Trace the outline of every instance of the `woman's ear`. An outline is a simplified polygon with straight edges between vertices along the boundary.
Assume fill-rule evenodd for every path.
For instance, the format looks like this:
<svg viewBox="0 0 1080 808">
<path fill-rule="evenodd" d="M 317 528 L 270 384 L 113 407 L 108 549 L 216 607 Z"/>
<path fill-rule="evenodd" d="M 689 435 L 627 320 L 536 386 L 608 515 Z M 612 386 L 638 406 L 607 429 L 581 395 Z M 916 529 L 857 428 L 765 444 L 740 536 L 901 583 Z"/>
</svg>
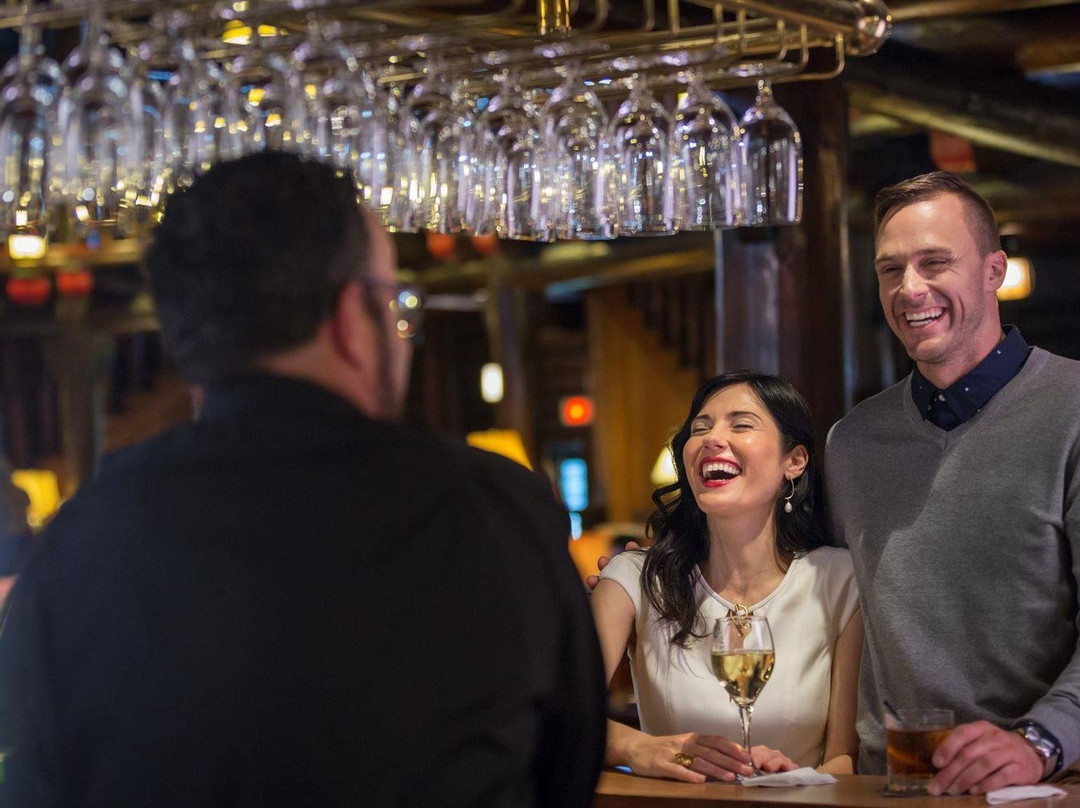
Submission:
<svg viewBox="0 0 1080 808">
<path fill-rule="evenodd" d="M 784 465 L 784 470 L 787 477 L 793 480 L 799 477 L 804 472 L 809 461 L 809 454 L 805 446 L 799 444 L 787 455 Z"/>
</svg>

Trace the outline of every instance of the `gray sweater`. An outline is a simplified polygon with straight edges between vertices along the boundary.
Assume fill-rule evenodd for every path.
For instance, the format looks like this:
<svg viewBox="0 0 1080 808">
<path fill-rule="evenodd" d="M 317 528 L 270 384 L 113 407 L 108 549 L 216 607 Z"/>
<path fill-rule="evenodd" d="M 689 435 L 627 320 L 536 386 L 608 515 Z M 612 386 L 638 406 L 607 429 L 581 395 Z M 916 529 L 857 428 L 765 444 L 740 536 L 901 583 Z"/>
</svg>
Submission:
<svg viewBox="0 0 1080 808">
<path fill-rule="evenodd" d="M 1020 372 L 971 419 L 948 433 L 921 418 L 911 398 L 910 377 L 858 406 L 831 429 L 826 448 L 827 489 L 836 536 L 851 549 L 866 627 L 859 696 L 860 773 L 881 773 L 885 768 L 882 698 L 896 707 L 953 708 L 958 724 L 983 719 L 1005 728 L 1023 717 L 1040 722 L 1061 741 L 1065 765 L 1080 757 L 1080 653 L 1078 649 L 1078 578 L 1080 574 L 1080 363 L 1034 349 Z"/>
</svg>

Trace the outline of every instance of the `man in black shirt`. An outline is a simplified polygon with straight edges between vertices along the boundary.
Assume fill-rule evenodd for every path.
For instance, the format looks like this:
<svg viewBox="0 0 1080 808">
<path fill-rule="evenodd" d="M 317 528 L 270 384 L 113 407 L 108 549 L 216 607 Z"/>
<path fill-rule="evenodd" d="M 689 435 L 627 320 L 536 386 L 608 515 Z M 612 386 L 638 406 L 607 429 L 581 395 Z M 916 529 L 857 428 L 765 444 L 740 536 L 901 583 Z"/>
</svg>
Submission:
<svg viewBox="0 0 1080 808">
<path fill-rule="evenodd" d="M 583 593 L 566 552 L 567 518 L 544 479 L 506 460 L 397 425 L 420 308 L 418 294 L 394 280 L 393 242 L 356 203 L 355 187 L 324 165 L 276 152 L 219 165 L 170 200 L 147 261 L 167 349 L 184 375 L 206 392 L 198 421 L 107 459 L 99 475 L 62 508 L 16 584 L 0 649 L 0 686 L 15 733 L 0 801 L 5 806 L 559 806 L 588 806 L 602 756 L 604 695 L 601 661 Z"/>
</svg>

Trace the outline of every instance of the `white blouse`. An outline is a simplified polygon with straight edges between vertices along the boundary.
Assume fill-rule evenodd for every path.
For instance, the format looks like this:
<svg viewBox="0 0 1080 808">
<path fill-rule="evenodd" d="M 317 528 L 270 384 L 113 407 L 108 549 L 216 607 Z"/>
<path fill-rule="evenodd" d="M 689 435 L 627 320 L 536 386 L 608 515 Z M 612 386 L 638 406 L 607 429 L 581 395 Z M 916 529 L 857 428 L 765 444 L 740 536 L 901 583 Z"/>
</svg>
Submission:
<svg viewBox="0 0 1080 808">
<path fill-rule="evenodd" d="M 751 743 L 778 749 L 802 767 L 821 765 L 830 696 L 831 667 L 836 640 L 860 604 L 848 550 L 823 546 L 793 560 L 779 586 L 749 610 L 769 619 L 776 655 L 774 672 L 756 702 L 751 729 Z M 710 640 L 691 638 L 686 649 L 671 643 L 672 624 L 662 622 L 642 590 L 641 575 L 645 552 L 629 551 L 614 557 L 600 577 L 614 580 L 626 590 L 636 609 L 636 642 L 628 649 L 642 730 L 655 736 L 691 732 L 720 735 L 742 743 L 738 709 L 711 671 Z M 705 625 L 711 630 L 714 621 L 735 607 L 712 590 L 699 573 L 694 593 Z"/>
</svg>

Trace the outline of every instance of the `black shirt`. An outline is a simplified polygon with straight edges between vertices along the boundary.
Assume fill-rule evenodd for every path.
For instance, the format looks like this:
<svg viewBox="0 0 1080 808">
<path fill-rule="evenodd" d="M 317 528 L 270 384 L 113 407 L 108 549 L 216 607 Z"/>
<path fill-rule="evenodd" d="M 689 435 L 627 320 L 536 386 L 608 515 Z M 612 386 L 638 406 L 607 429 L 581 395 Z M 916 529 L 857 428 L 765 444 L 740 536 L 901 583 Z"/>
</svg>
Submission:
<svg viewBox="0 0 1080 808">
<path fill-rule="evenodd" d="M 568 521 L 547 480 L 503 458 L 366 417 L 346 401 L 319 387 L 275 377 L 252 377 L 209 392 L 200 420 L 106 459 L 98 476 L 66 503 L 49 526 L 16 585 L 0 650 L 0 707 L 6 702 L 15 736 L 0 794 L 3 808 L 107 807 L 449 806 L 587 808 L 604 754 L 604 673 L 584 591 L 567 552 Z"/>
</svg>

